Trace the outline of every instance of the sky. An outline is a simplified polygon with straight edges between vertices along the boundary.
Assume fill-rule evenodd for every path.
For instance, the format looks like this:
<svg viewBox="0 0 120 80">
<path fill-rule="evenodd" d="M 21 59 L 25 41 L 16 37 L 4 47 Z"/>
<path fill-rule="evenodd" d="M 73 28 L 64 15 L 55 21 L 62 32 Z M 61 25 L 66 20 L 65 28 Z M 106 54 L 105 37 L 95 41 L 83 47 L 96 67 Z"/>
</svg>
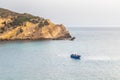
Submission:
<svg viewBox="0 0 120 80">
<path fill-rule="evenodd" d="M 9 9 L 16 12 L 25 13 L 29 13 L 38 16 L 43 17 L 47 19 L 49 19 L 53 22 L 59 24 L 63 24 L 68 26 L 72 26 L 89 27 L 96 27 L 100 26 L 105 27 L 120 27 L 120 0 L 0 0 L 0 7 L 3 8 Z"/>
</svg>

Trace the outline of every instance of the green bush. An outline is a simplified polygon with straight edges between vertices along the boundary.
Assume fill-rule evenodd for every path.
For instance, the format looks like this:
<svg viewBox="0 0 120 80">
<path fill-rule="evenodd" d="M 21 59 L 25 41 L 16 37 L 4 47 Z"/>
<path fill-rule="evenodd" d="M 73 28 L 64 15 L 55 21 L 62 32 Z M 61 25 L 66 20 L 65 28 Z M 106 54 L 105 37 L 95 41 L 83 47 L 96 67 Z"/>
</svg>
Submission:
<svg viewBox="0 0 120 80">
<path fill-rule="evenodd" d="M 39 27 L 43 27 L 44 25 L 43 21 L 42 23 L 41 21 L 38 25 Z"/>
<path fill-rule="evenodd" d="M 0 28 L 0 33 L 3 33 L 5 31 L 4 28 Z"/>
<path fill-rule="evenodd" d="M 44 22 L 45 25 L 49 25 L 48 21 L 46 19 Z"/>
<path fill-rule="evenodd" d="M 16 35 L 17 35 L 23 32 L 23 29 L 19 28 L 16 33 Z"/>
<path fill-rule="evenodd" d="M 49 24 L 47 20 L 42 20 L 39 24 L 39 25 L 37 26 L 42 27 L 46 25 L 50 25 Z"/>
<path fill-rule="evenodd" d="M 30 19 L 32 18 L 23 16 L 19 16 L 15 19 L 14 19 L 12 23 L 9 23 L 13 26 L 18 26 L 19 24 L 19 26 L 23 24 L 24 22 L 29 21 L 30 21 Z"/>
</svg>

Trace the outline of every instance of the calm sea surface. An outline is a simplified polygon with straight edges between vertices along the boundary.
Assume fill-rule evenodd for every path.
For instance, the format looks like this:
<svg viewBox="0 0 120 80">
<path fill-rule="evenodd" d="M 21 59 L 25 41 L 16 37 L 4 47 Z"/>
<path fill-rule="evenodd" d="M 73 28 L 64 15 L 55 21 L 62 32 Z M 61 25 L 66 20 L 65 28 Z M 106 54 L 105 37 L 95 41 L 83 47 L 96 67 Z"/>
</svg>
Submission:
<svg viewBox="0 0 120 80">
<path fill-rule="evenodd" d="M 75 41 L 63 40 L 43 41 L 18 41 L 0 42 L 0 80 L 120 80 L 120 28 L 68 28 L 68 29 L 72 35 L 76 37 Z M 81 55 L 81 60 L 75 60 L 70 58 L 70 54 L 72 54 L 73 53 L 77 53 Z"/>
</svg>

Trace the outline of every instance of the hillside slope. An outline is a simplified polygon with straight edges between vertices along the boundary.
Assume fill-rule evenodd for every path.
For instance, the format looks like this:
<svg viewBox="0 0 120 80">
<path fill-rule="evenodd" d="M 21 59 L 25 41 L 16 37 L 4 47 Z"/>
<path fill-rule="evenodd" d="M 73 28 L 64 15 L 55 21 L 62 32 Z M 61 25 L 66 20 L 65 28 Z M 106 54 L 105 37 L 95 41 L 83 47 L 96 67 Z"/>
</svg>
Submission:
<svg viewBox="0 0 120 80">
<path fill-rule="evenodd" d="M 45 19 L 41 17 L 31 15 L 31 14 L 24 13 L 22 14 L 11 11 L 6 9 L 0 8 L 0 40 L 34 40 L 51 39 L 67 39 L 71 38 L 71 37 L 70 33 L 66 30 L 65 26 L 61 24 L 56 24 L 52 23 L 49 19 Z"/>
</svg>

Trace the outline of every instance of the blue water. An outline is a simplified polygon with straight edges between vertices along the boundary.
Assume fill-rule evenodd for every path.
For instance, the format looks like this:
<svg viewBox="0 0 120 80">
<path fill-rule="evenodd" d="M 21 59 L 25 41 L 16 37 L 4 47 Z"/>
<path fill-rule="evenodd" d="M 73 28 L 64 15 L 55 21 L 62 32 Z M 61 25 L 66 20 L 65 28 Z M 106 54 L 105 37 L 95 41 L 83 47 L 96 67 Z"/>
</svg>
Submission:
<svg viewBox="0 0 120 80">
<path fill-rule="evenodd" d="M 120 80 L 120 28 L 68 28 L 71 34 L 77 38 L 73 41 L 66 40 L 36 41 L 8 41 L 0 42 L 0 80 Z M 70 54 L 75 53 L 77 53 L 76 52 L 82 56 L 80 60 L 75 60 L 70 58 Z"/>
</svg>

